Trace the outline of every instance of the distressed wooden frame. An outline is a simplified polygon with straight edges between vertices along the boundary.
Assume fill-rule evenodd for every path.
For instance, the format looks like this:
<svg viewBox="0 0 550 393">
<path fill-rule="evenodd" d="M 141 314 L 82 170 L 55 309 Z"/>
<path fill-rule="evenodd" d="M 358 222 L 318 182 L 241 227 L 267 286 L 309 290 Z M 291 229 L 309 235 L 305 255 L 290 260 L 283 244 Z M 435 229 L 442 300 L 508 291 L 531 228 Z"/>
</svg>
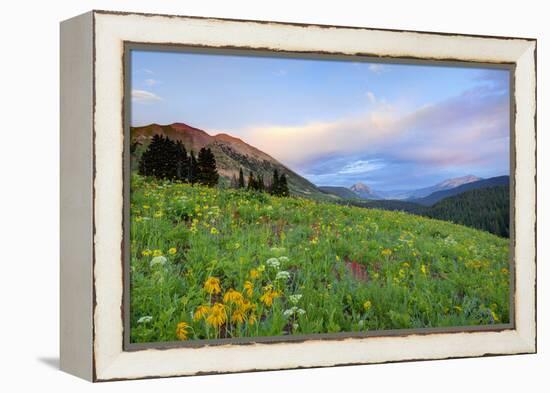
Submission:
<svg viewBox="0 0 550 393">
<path fill-rule="evenodd" d="M 89 380 L 96 381 L 311 367 L 525 353 L 536 351 L 536 39 L 489 37 L 360 28 L 217 19 L 176 16 L 93 11 L 61 23 L 61 349 L 61 369 Z M 398 59 L 486 63 L 513 67 L 514 105 L 512 106 L 515 134 L 511 161 L 515 163 L 511 177 L 515 179 L 513 196 L 514 214 L 514 305 L 513 324 L 501 329 L 460 329 L 453 331 L 406 331 L 396 335 L 354 337 L 347 335 L 325 339 L 313 337 L 296 342 L 275 342 L 223 343 L 213 346 L 152 348 L 127 346 L 124 341 L 124 192 L 125 115 L 124 60 L 125 47 L 132 43 L 243 50 L 252 50 L 309 55 L 368 56 L 390 61 Z"/>
</svg>

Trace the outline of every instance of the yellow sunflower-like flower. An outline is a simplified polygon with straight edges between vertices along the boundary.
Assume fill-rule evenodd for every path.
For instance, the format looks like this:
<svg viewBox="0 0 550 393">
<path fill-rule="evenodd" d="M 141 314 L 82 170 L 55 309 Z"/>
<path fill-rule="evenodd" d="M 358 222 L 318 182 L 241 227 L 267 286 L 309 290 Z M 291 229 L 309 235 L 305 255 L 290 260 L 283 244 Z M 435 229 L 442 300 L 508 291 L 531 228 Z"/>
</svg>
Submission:
<svg viewBox="0 0 550 393">
<path fill-rule="evenodd" d="M 387 249 L 382 250 L 381 255 L 385 257 L 388 256 L 390 256 L 392 254 L 392 250 L 385 248 Z"/>
<path fill-rule="evenodd" d="M 372 307 L 372 304 L 370 300 L 368 300 L 364 302 L 363 305 L 364 310 L 367 311 Z"/>
<path fill-rule="evenodd" d="M 142 251 L 142 256 L 150 256 L 152 255 L 152 251 L 148 249 L 146 249 Z"/>
<path fill-rule="evenodd" d="M 153 256 L 155 257 L 159 256 L 163 256 L 163 254 L 161 250 L 159 249 L 155 249 L 153 252 Z"/>
<path fill-rule="evenodd" d="M 218 294 L 221 292 L 220 281 L 218 278 L 214 277 L 209 277 L 205 282 L 204 284 L 204 288 L 210 295 L 214 294 Z"/>
<path fill-rule="evenodd" d="M 193 320 L 196 321 L 197 321 L 203 318 L 209 313 L 210 309 L 210 307 L 206 305 L 202 305 L 198 307 L 197 308 L 193 316 Z"/>
<path fill-rule="evenodd" d="M 227 315 L 226 310 L 224 305 L 220 303 L 216 303 L 210 308 L 210 312 L 206 320 L 207 323 L 217 328 L 224 324 L 227 319 Z"/>
<path fill-rule="evenodd" d="M 214 227 L 212 227 L 210 231 L 210 233 L 214 235 L 218 233 L 218 230 Z"/>
<path fill-rule="evenodd" d="M 231 317 L 231 321 L 235 323 L 244 323 L 245 319 L 245 315 L 243 311 L 240 309 L 238 309 L 234 311 Z"/>
<path fill-rule="evenodd" d="M 229 304 L 235 304 L 239 305 L 242 304 L 244 299 L 242 294 L 240 292 L 236 291 L 233 289 L 229 289 L 224 295 L 223 299 L 224 303 Z"/>
<path fill-rule="evenodd" d="M 188 334 L 189 324 L 188 324 L 185 322 L 181 322 L 177 324 L 176 333 L 177 336 L 179 340 L 187 340 L 188 338 Z"/>
<path fill-rule="evenodd" d="M 173 247 L 169 249 L 168 252 L 171 255 L 173 255 L 177 253 L 177 249 L 174 247 Z"/>
<path fill-rule="evenodd" d="M 248 297 L 251 297 L 253 294 L 254 288 L 254 284 L 250 281 L 246 281 L 244 284 L 244 290 L 245 290 Z"/>
<path fill-rule="evenodd" d="M 280 293 L 275 290 L 269 289 L 260 297 L 260 301 L 264 303 L 267 307 L 271 307 L 275 298 L 280 297 Z"/>
<path fill-rule="evenodd" d="M 250 269 L 249 275 L 252 280 L 254 280 L 260 277 L 261 273 L 257 270 L 256 269 L 252 269 L 251 271 Z"/>
<path fill-rule="evenodd" d="M 423 264 L 422 263 L 420 269 L 422 273 L 422 274 L 426 275 L 427 273 L 427 267 Z"/>
</svg>

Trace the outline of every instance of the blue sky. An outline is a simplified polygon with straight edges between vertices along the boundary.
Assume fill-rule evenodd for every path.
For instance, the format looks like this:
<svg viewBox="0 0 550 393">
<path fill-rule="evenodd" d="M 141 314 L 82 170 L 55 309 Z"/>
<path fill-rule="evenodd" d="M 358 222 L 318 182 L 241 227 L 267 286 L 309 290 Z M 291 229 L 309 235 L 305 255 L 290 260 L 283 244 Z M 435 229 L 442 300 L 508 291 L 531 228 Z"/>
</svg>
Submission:
<svg viewBox="0 0 550 393">
<path fill-rule="evenodd" d="M 378 190 L 410 189 L 428 186 L 448 178 L 471 174 L 483 177 L 509 174 L 509 76 L 506 70 L 457 67 L 372 63 L 364 62 L 222 55 L 176 52 L 132 51 L 132 125 L 185 123 L 213 134 L 224 132 L 238 137 L 269 154 L 317 185 L 349 186 L 360 181 Z"/>
</svg>

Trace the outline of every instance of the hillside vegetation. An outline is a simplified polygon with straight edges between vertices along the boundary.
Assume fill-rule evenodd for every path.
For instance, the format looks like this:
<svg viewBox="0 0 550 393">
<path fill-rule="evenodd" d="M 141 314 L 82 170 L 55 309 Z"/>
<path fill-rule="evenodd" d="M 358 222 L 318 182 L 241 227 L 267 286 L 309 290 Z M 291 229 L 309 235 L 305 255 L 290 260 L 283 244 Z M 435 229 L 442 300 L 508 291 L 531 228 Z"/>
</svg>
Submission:
<svg viewBox="0 0 550 393">
<path fill-rule="evenodd" d="M 509 322 L 509 303 L 508 240 L 480 231 L 450 223 L 403 213 L 316 202 L 308 199 L 277 197 L 251 191 L 214 188 L 146 178 L 133 174 L 131 181 L 131 342 L 142 342 L 360 331 L 391 329 L 495 324 Z"/>
</svg>

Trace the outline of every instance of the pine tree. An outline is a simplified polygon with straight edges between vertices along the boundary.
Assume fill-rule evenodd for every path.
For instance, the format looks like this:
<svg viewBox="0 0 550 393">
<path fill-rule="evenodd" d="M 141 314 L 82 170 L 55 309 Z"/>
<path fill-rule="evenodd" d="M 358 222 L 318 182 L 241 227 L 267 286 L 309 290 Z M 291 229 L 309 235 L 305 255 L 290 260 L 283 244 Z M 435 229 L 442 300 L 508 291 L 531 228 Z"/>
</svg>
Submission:
<svg viewBox="0 0 550 393">
<path fill-rule="evenodd" d="M 278 195 L 286 197 L 290 195 L 286 176 L 284 173 L 280 176 L 279 181 L 279 185 L 278 189 L 280 190 Z"/>
<path fill-rule="evenodd" d="M 247 185 L 247 189 L 250 190 L 255 190 L 256 188 L 256 183 L 253 172 L 250 172 L 248 179 Z"/>
<path fill-rule="evenodd" d="M 197 182 L 197 174 L 198 164 L 193 151 L 192 150 L 188 160 L 188 173 L 187 178 L 189 182 L 189 183 L 194 184 Z"/>
<path fill-rule="evenodd" d="M 197 160 L 197 169 L 198 167 L 197 176 L 198 182 L 201 184 L 212 187 L 217 185 L 219 179 L 219 175 L 217 171 L 216 162 L 215 158 L 210 148 L 206 148 L 202 147 L 199 153 Z"/>
<path fill-rule="evenodd" d="M 243 171 L 242 168 L 240 168 L 239 173 L 238 184 L 238 188 L 245 188 L 245 184 Z"/>
<path fill-rule="evenodd" d="M 275 195 L 279 195 L 279 174 L 277 169 L 274 169 L 273 176 L 273 178 L 270 189 L 271 194 Z"/>
<path fill-rule="evenodd" d="M 263 176 L 262 174 L 258 174 L 256 184 L 256 189 L 261 192 L 265 191 L 265 187 L 266 188 L 264 183 Z"/>
<path fill-rule="evenodd" d="M 184 145 L 179 140 L 176 144 L 176 159 L 177 163 L 176 170 L 176 179 L 184 182 L 188 182 L 188 173 L 189 159 Z"/>
</svg>

